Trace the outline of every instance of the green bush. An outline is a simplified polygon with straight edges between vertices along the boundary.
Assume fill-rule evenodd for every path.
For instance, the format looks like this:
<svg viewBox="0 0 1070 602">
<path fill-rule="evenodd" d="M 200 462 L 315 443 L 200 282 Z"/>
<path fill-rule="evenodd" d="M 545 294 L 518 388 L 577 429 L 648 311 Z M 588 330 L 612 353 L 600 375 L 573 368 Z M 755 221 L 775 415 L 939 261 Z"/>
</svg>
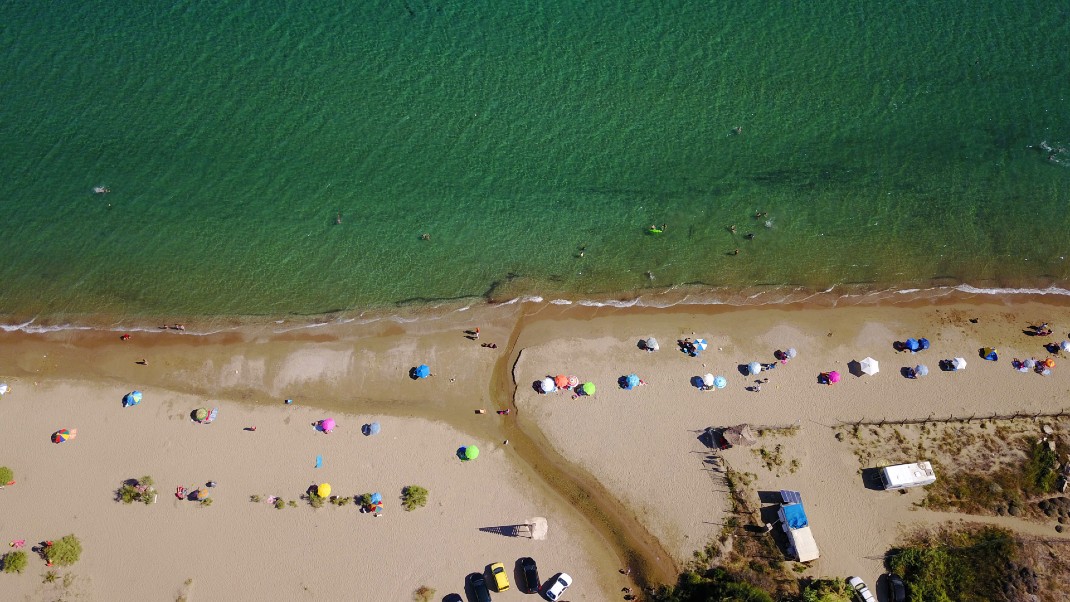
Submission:
<svg viewBox="0 0 1070 602">
<path fill-rule="evenodd" d="M 213 502 L 213 498 L 209 497 L 208 498 L 202 499 L 199 503 L 201 507 L 207 507 L 211 506 Z"/>
<path fill-rule="evenodd" d="M 402 504 L 406 511 L 411 511 L 419 507 L 426 506 L 429 493 L 427 489 L 417 485 L 411 485 L 404 488 L 402 492 Z"/>
<path fill-rule="evenodd" d="M 13 551 L 4 555 L 2 560 L 3 564 L 3 571 L 6 573 L 21 573 L 25 568 L 28 562 L 26 553 L 22 551 Z"/>
<path fill-rule="evenodd" d="M 812 582 L 804 589 L 801 596 L 802 602 L 852 602 L 852 590 L 843 579 L 820 579 Z"/>
<path fill-rule="evenodd" d="M 651 600 L 658 602 L 707 602 L 711 601 L 738 602 L 773 602 L 772 597 L 760 588 L 734 578 L 723 569 L 715 568 L 701 574 L 693 571 L 682 573 L 675 587 L 663 586 L 652 595 Z"/>
<path fill-rule="evenodd" d="M 956 531 L 945 529 L 915 540 L 910 546 L 892 551 L 888 564 L 890 569 L 904 578 L 911 599 L 922 601 L 958 601 L 989 600 L 992 591 L 1002 591 L 1002 586 L 1013 577 L 1013 563 L 1018 551 L 1018 544 L 1009 531 L 994 527 L 960 529 Z"/>
<path fill-rule="evenodd" d="M 277 509 L 281 509 L 285 507 L 286 506 L 286 502 L 280 498 L 275 501 L 274 506 Z"/>
<path fill-rule="evenodd" d="M 77 562 L 82 551 L 81 543 L 75 535 L 71 534 L 64 537 L 45 548 L 45 556 L 47 560 L 53 564 L 61 566 L 68 566 Z"/>
<path fill-rule="evenodd" d="M 368 507 L 371 503 L 371 497 L 372 497 L 371 493 L 363 493 L 359 498 L 359 505 L 363 507 Z"/>
<path fill-rule="evenodd" d="M 4 466 L 0 466 L 0 486 L 3 486 L 15 479 L 14 478 L 14 474 L 12 470 L 8 467 Z"/>
<path fill-rule="evenodd" d="M 1025 467 L 1025 482 L 1024 487 L 1029 491 L 1040 494 L 1055 492 L 1058 476 L 1058 456 L 1055 450 L 1049 449 L 1047 442 L 1030 439 L 1029 459 Z"/>
<path fill-rule="evenodd" d="M 309 504 L 314 508 L 320 508 L 324 505 L 325 498 L 319 496 L 317 492 L 313 491 L 309 493 L 308 498 Z"/>
<path fill-rule="evenodd" d="M 116 495 L 117 500 L 129 505 L 134 502 L 139 502 L 149 505 L 153 502 L 157 493 L 153 486 L 154 482 L 151 476 L 144 476 L 133 482 L 124 482 L 122 486 L 117 490 Z"/>
<path fill-rule="evenodd" d="M 297 502 L 294 500 L 290 500 L 286 503 L 289 507 L 293 508 L 297 508 Z M 283 506 L 275 506 L 280 508 Z"/>
<path fill-rule="evenodd" d="M 254 503 L 260 503 L 262 499 L 260 495 L 255 494 L 250 496 L 250 501 Z"/>
</svg>

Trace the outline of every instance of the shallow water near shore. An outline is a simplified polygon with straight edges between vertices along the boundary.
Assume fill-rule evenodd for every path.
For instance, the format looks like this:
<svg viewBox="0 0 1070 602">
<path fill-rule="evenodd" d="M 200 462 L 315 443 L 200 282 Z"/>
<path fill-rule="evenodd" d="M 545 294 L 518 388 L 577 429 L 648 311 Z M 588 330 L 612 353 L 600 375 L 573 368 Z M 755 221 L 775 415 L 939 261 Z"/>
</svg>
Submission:
<svg viewBox="0 0 1070 602">
<path fill-rule="evenodd" d="M 207 6 L 118 5 L 103 3 L 1 6 L 4 90 L 0 116 L 6 195 L 0 215 L 7 228 L 0 242 L 0 313 L 52 322 L 89 314 L 104 323 L 162 316 L 251 316 L 311 315 L 531 296 L 583 301 L 645 291 L 778 289 L 820 291 L 845 284 L 883 290 L 966 283 L 981 287 L 1046 287 L 1066 282 L 1070 153 L 1070 66 L 1056 49 L 1070 31 L 1067 9 L 1042 2 L 861 6 L 853 3 L 619 6 L 565 1 L 480 3 L 405 1 L 345 6 L 329 2 Z M 668 225 L 660 236 L 645 233 L 649 224 Z"/>
</svg>

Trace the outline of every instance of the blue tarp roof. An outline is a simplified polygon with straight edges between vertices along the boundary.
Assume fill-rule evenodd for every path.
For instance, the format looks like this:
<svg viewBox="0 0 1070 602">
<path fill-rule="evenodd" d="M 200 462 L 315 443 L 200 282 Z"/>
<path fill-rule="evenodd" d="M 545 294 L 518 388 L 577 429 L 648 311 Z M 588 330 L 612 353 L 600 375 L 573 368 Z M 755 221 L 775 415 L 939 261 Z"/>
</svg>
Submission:
<svg viewBox="0 0 1070 602">
<path fill-rule="evenodd" d="M 808 521 L 802 505 L 798 503 L 783 505 L 782 509 L 787 524 L 790 529 L 800 529 L 808 526 Z"/>
</svg>

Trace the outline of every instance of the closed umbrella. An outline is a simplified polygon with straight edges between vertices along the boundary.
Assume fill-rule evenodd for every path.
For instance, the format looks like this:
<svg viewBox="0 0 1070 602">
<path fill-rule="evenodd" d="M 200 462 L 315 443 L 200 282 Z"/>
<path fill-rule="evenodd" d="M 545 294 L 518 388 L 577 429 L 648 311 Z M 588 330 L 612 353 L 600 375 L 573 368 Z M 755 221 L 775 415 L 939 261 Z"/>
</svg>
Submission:
<svg viewBox="0 0 1070 602">
<path fill-rule="evenodd" d="M 646 349 L 652 351 L 658 351 L 660 348 L 658 341 L 655 338 L 651 337 L 644 341 Z"/>
<path fill-rule="evenodd" d="M 929 371 L 926 365 L 920 364 L 915 367 L 914 372 L 916 376 L 920 377 L 928 375 Z"/>
<path fill-rule="evenodd" d="M 595 394 L 596 388 L 594 382 L 586 382 L 580 387 L 580 391 L 585 395 L 589 396 Z"/>
<path fill-rule="evenodd" d="M 559 388 L 565 388 L 568 384 L 568 376 L 561 374 L 554 377 L 555 386 Z"/>
<path fill-rule="evenodd" d="M 699 339 L 694 342 L 694 346 L 697 351 L 702 351 L 708 348 L 708 342 L 704 339 Z"/>
<path fill-rule="evenodd" d="M 860 368 L 862 372 L 868 375 L 873 375 L 879 372 L 879 362 L 871 357 L 867 357 L 860 362 Z"/>
<path fill-rule="evenodd" d="M 831 371 L 829 374 L 829 383 L 836 383 L 840 381 L 841 377 L 840 373 L 837 371 Z"/>
<path fill-rule="evenodd" d="M 557 389 L 553 378 L 547 377 L 542 379 L 540 383 L 540 388 L 543 393 L 547 393 L 552 392 Z"/>
<path fill-rule="evenodd" d="M 952 360 L 952 366 L 954 370 L 958 370 L 965 369 L 967 365 L 967 363 L 965 359 L 961 357 L 957 357 Z"/>
<path fill-rule="evenodd" d="M 713 384 L 715 388 L 720 389 L 724 389 L 727 385 L 727 379 L 723 376 L 716 376 Z"/>
<path fill-rule="evenodd" d="M 702 377 L 702 381 L 705 387 L 713 387 L 715 380 L 714 375 L 707 373 Z"/>
<path fill-rule="evenodd" d="M 630 390 L 640 385 L 640 378 L 635 374 L 629 374 L 626 378 L 625 382 L 626 384 L 626 388 Z"/>
<path fill-rule="evenodd" d="M 322 498 L 326 498 L 330 496 L 332 489 L 330 483 L 321 483 L 317 488 L 317 495 Z"/>
<path fill-rule="evenodd" d="M 755 375 L 761 372 L 762 368 L 760 362 L 755 361 L 748 364 L 748 370 L 751 375 Z"/>
<path fill-rule="evenodd" d="M 469 445 L 464 448 L 464 455 L 466 460 L 473 460 L 478 458 L 480 452 L 477 446 L 473 445 Z"/>
<path fill-rule="evenodd" d="M 424 364 L 417 367 L 415 371 L 415 375 L 419 378 L 427 378 L 430 374 L 430 367 Z"/>
</svg>

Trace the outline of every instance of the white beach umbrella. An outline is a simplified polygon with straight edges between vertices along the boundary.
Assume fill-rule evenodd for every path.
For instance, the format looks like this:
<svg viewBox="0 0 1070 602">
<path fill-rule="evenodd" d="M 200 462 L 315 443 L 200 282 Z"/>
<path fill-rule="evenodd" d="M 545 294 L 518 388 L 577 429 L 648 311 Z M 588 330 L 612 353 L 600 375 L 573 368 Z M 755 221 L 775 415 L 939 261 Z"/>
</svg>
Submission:
<svg viewBox="0 0 1070 602">
<path fill-rule="evenodd" d="M 867 357 L 860 362 L 860 368 L 862 372 L 868 375 L 873 375 L 879 372 L 879 362 L 871 357 Z"/>
<path fill-rule="evenodd" d="M 706 373 L 702 378 L 703 384 L 707 387 L 712 387 L 714 384 L 714 377 L 711 373 Z"/>
<path fill-rule="evenodd" d="M 1060 346 L 1062 350 L 1066 352 L 1070 352 L 1070 340 L 1064 340 L 1061 344 Z"/>
<path fill-rule="evenodd" d="M 0 395 L 6 394 L 8 392 L 9 388 L 8 384 L 6 383 L 0 383 Z"/>
<path fill-rule="evenodd" d="M 925 364 L 919 364 L 914 368 L 914 372 L 917 377 L 922 377 L 928 375 L 929 370 Z"/>
<path fill-rule="evenodd" d="M 645 346 L 647 350 L 654 351 L 658 351 L 660 348 L 659 344 L 654 337 L 650 337 L 645 340 Z"/>
<path fill-rule="evenodd" d="M 1033 369 L 1036 365 L 1036 361 L 1034 359 L 1030 358 L 1031 359 L 1027 359 L 1021 364 L 1025 367 L 1029 369 Z"/>
<path fill-rule="evenodd" d="M 751 362 L 748 366 L 748 370 L 751 375 L 755 375 L 761 372 L 762 368 L 761 363 L 754 361 L 756 362 Z"/>
<path fill-rule="evenodd" d="M 795 358 L 797 354 L 797 350 L 794 348 L 788 348 L 786 352 L 785 351 L 785 355 L 788 359 L 792 359 Z"/>
<path fill-rule="evenodd" d="M 547 377 L 541 380 L 540 387 L 543 393 L 547 393 L 551 392 L 556 389 L 556 386 L 553 378 Z"/>
<path fill-rule="evenodd" d="M 967 365 L 967 363 L 965 359 L 961 357 L 957 357 L 952 360 L 952 366 L 954 370 L 958 370 L 965 369 Z"/>
</svg>

